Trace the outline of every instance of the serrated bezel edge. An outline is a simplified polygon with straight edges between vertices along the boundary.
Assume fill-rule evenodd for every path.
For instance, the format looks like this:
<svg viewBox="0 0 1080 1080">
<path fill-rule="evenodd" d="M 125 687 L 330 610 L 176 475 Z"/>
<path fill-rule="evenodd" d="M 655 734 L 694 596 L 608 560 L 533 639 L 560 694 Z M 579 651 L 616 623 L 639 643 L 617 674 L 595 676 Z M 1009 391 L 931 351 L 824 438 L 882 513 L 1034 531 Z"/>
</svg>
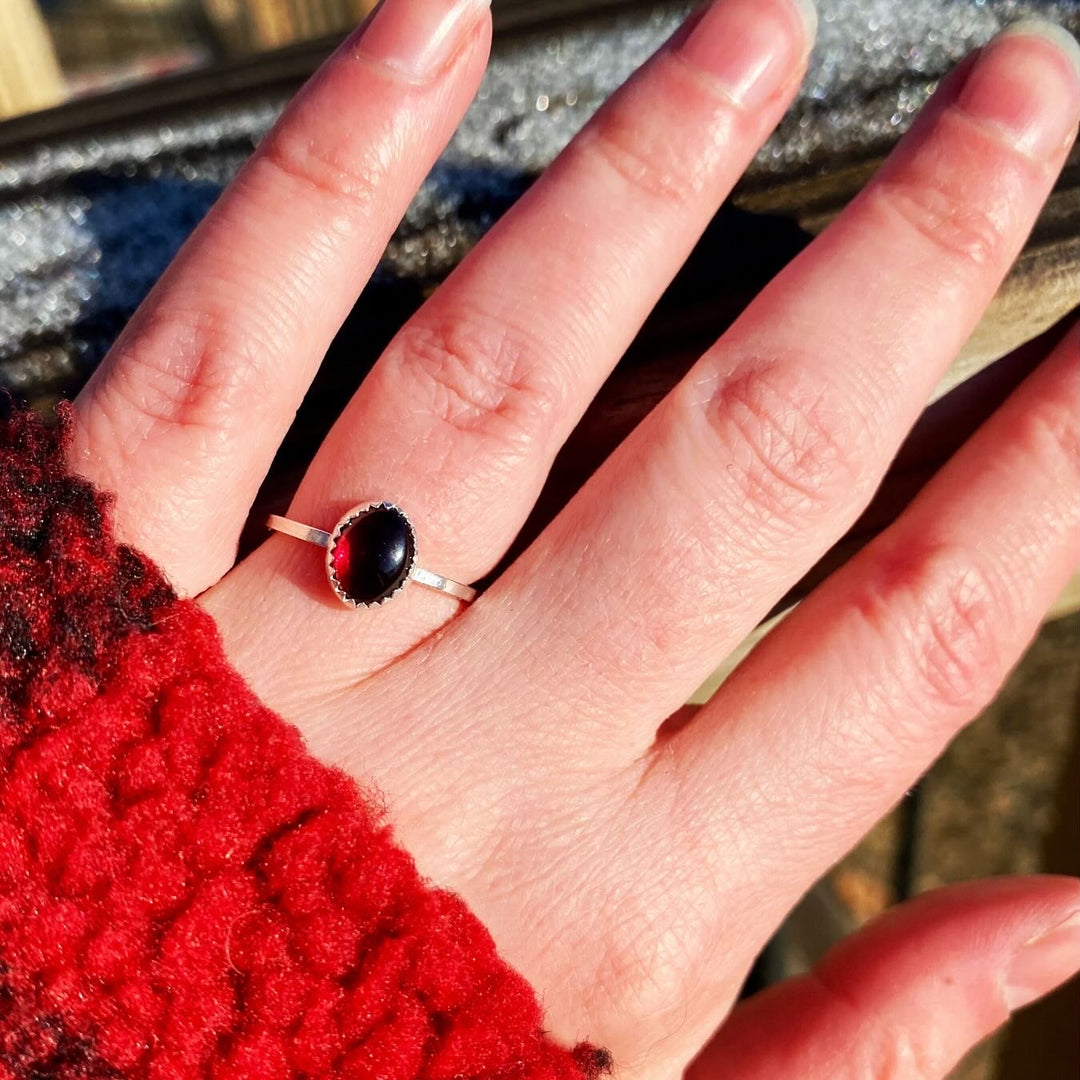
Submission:
<svg viewBox="0 0 1080 1080">
<path fill-rule="evenodd" d="M 382 606 L 395 597 L 406 585 L 417 562 L 417 543 L 415 529 L 407 513 L 398 504 L 385 500 L 357 504 L 349 509 L 339 520 L 330 533 L 330 539 L 326 547 L 325 564 L 327 578 L 331 588 L 337 598 L 344 606 L 354 608 L 370 608 Z M 379 600 L 368 602 L 353 599 L 346 594 L 336 575 L 332 559 L 333 552 L 345 529 L 357 518 L 363 514 L 376 509 L 390 509 L 399 513 L 405 521 L 411 541 L 412 557 L 400 582 L 392 591 Z"/>
</svg>

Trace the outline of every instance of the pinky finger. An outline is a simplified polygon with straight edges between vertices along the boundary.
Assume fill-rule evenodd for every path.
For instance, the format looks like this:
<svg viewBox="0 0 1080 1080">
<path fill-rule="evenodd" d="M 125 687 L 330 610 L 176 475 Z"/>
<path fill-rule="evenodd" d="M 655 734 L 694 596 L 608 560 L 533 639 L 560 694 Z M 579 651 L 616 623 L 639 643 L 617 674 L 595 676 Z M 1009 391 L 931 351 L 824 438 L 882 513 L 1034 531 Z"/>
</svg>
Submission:
<svg viewBox="0 0 1080 1080">
<path fill-rule="evenodd" d="M 771 1080 L 777 1077 L 798 1077 L 802 1080 L 864 1080 L 869 1077 L 897 1080 L 943 1080 L 969 1049 L 1004 1023 L 1012 1012 L 1056 988 L 1080 969 L 1080 882 L 1065 878 L 1043 877 L 984 881 L 938 890 L 897 908 L 832 950 L 811 974 L 772 987 L 740 1006 L 687 1072 L 687 1080 Z"/>
</svg>

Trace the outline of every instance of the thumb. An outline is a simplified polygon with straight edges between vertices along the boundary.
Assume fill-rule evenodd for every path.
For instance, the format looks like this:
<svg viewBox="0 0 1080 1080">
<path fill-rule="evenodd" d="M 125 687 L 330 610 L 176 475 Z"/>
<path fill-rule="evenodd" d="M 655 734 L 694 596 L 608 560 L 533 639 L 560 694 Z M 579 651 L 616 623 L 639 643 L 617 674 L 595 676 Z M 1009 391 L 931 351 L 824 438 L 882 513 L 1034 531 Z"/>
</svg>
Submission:
<svg viewBox="0 0 1080 1080">
<path fill-rule="evenodd" d="M 1010 1013 L 1052 990 L 1080 970 L 1080 881 L 1052 876 L 980 881 L 931 892 L 895 909 L 833 949 L 811 974 L 774 986 L 743 1003 L 689 1069 L 686 1080 L 773 1080 L 777 1077 L 798 1077 L 802 1080 L 857 1080 L 886 1076 L 893 1080 L 942 1080 L 970 1048 L 1006 1021 Z"/>
</svg>

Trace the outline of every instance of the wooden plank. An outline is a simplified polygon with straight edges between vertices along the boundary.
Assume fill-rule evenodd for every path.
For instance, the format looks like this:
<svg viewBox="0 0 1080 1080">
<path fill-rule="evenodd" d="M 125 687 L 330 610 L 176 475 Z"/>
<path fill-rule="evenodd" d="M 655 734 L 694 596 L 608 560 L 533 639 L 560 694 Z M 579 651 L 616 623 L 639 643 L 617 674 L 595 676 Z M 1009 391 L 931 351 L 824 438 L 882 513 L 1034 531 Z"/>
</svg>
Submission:
<svg viewBox="0 0 1080 1080">
<path fill-rule="evenodd" d="M 0 0 L 0 118 L 48 108 L 62 102 L 66 95 L 65 82 L 57 61 L 45 23 L 34 0 Z"/>
</svg>

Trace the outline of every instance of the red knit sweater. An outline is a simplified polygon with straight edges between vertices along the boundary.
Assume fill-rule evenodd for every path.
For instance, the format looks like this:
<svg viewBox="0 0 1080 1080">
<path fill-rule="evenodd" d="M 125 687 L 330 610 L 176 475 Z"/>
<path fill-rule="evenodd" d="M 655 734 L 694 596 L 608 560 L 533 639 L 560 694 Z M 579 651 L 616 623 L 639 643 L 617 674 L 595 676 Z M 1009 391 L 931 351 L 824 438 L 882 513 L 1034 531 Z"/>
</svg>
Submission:
<svg viewBox="0 0 1080 1080">
<path fill-rule="evenodd" d="M 570 1053 L 545 1038 L 534 992 L 500 960 L 487 932 L 458 897 L 424 883 L 377 808 L 347 776 L 312 759 L 296 731 L 262 705 L 226 661 L 212 620 L 193 603 L 178 601 L 154 565 L 110 536 L 107 500 L 65 468 L 66 419 L 50 431 L 26 412 L 0 423 L 0 1080 L 128 1078 L 242 1080 L 331 1077 L 399 1080 L 477 1077 L 582 1080 L 608 1070 L 608 1055 L 584 1044 Z"/>
</svg>

